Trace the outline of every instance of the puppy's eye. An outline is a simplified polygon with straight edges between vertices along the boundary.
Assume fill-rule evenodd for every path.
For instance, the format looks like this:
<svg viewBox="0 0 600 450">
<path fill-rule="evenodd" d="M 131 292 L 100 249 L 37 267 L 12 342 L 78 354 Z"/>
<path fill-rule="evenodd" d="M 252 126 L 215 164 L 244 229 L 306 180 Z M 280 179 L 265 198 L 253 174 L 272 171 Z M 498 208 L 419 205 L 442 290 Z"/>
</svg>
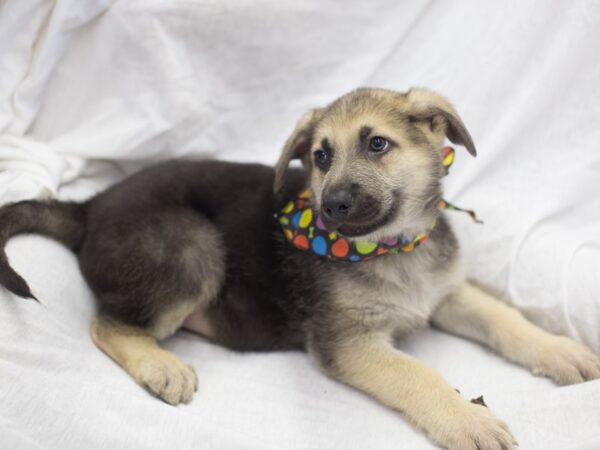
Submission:
<svg viewBox="0 0 600 450">
<path fill-rule="evenodd" d="M 375 136 L 371 138 L 370 143 L 370 150 L 374 152 L 381 152 L 385 151 L 388 147 L 389 145 L 388 141 L 384 138 L 379 136 Z"/>
<path fill-rule="evenodd" d="M 326 168 L 330 163 L 330 157 L 328 153 L 320 149 L 314 152 L 315 163 L 322 168 Z"/>
</svg>

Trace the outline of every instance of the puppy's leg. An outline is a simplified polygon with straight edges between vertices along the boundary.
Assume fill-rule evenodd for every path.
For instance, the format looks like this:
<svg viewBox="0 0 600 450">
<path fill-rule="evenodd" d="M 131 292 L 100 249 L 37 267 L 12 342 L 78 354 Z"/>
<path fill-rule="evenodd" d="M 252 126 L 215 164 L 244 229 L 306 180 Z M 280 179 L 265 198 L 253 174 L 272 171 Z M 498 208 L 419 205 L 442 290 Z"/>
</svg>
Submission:
<svg viewBox="0 0 600 450">
<path fill-rule="evenodd" d="M 411 421 L 426 432 L 436 442 L 449 449 L 456 450 L 511 449 L 515 441 L 505 424 L 494 416 L 486 407 L 467 402 L 433 370 L 418 360 L 395 349 L 387 336 L 379 334 L 367 334 L 362 336 L 348 339 L 332 351 L 329 358 L 319 358 L 330 375 L 350 385 L 371 395 L 390 407 L 401 412 Z"/>
<path fill-rule="evenodd" d="M 473 285 L 466 283 L 459 293 L 445 300 L 433 314 L 432 324 L 440 329 L 478 341 L 488 346 L 503 356 L 529 369 L 535 374 L 549 377 L 561 384 L 571 384 L 593 379 L 600 378 L 600 360 L 591 350 L 565 337 L 553 335 L 542 330 L 525 319 L 519 311 L 500 302 Z"/>
<path fill-rule="evenodd" d="M 180 360 L 176 355 L 160 348 L 155 337 L 142 328 L 125 325 L 111 319 L 101 317 L 93 321 L 91 328 L 92 338 L 96 345 L 108 355 L 133 377 L 137 382 L 168 403 L 175 405 L 181 402 L 188 403 L 193 398 L 193 393 L 197 388 L 197 379 L 194 369 Z"/>
<path fill-rule="evenodd" d="M 219 232 L 208 220 L 195 211 L 158 206 L 156 207 L 115 213 L 111 220 L 91 229 L 80 254 L 80 264 L 83 274 L 97 297 L 101 317 L 92 324 L 91 334 L 95 343 L 127 371 L 136 381 L 167 402 L 173 404 L 190 401 L 196 386 L 196 377 L 192 368 L 182 362 L 174 355 L 160 348 L 157 341 L 174 334 L 191 314 L 201 318 L 210 304 L 217 296 L 224 278 L 224 254 Z"/>
</svg>

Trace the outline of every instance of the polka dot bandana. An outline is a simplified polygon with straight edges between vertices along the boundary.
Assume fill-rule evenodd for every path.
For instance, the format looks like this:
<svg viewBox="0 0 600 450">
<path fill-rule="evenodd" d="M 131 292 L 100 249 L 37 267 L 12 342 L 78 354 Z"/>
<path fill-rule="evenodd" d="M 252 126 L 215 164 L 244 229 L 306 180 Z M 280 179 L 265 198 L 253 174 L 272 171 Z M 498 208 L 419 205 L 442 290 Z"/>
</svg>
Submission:
<svg viewBox="0 0 600 450">
<path fill-rule="evenodd" d="M 410 252 L 426 242 L 429 234 L 437 224 L 437 219 L 433 221 L 428 230 L 413 236 L 400 235 L 387 240 L 378 242 L 366 241 L 350 241 L 334 232 L 327 230 L 323 222 L 316 211 L 311 207 L 310 191 L 306 190 L 299 194 L 297 198 L 288 202 L 279 214 L 275 215 L 280 224 L 287 239 L 298 249 L 312 252 L 328 259 L 352 262 L 368 260 L 384 254 L 397 254 L 403 252 Z M 443 163 L 447 173 L 450 166 L 454 160 L 454 149 L 445 146 L 442 150 Z M 468 212 L 474 220 L 478 222 L 474 212 L 470 210 L 464 210 L 442 200 L 438 206 L 442 209 L 449 209 Z"/>
</svg>

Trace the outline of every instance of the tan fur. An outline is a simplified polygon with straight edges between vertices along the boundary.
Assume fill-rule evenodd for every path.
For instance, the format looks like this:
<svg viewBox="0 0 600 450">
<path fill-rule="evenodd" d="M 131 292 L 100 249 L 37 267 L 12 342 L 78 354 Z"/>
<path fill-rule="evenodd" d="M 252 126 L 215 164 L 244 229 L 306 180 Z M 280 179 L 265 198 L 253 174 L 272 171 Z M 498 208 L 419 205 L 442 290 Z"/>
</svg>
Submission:
<svg viewBox="0 0 600 450">
<path fill-rule="evenodd" d="M 192 399 L 193 393 L 197 388 L 197 379 L 194 369 L 180 360 L 176 355 L 160 348 L 157 340 L 162 340 L 172 335 L 183 326 L 208 337 L 212 337 L 213 331 L 207 321 L 205 312 L 208 305 L 217 295 L 224 279 L 224 269 L 222 259 L 217 257 L 222 253 L 219 234 L 209 229 L 197 239 L 202 239 L 204 251 L 202 255 L 191 253 L 188 247 L 178 256 L 191 261 L 201 257 L 211 262 L 210 276 L 205 276 L 200 294 L 195 298 L 180 301 L 169 309 L 157 315 L 147 327 L 139 328 L 125 325 L 104 317 L 94 320 L 91 327 L 91 336 L 96 345 L 133 377 L 136 381 L 158 397 L 170 404 L 187 403 Z M 199 273 L 190 273 L 189 277 L 196 277 Z M 198 267 L 192 263 L 190 267 Z"/>
<path fill-rule="evenodd" d="M 483 342 L 508 358 L 561 383 L 572 383 L 600 377 L 600 361 L 590 351 L 566 338 L 550 335 L 526 321 L 517 311 L 502 304 L 465 282 L 460 257 L 438 269 L 434 261 L 427 261 L 427 252 L 417 252 L 404 256 L 404 267 L 385 260 L 365 266 L 364 277 L 335 279 L 332 286 L 335 298 L 331 340 L 332 354 L 322 360 L 323 368 L 333 376 L 373 396 L 389 406 L 402 412 L 440 444 L 451 449 L 489 449 L 512 448 L 514 440 L 505 424 L 494 417 L 488 409 L 466 402 L 430 368 L 393 348 L 392 339 L 432 320 L 440 328 Z M 294 135 L 313 136 L 308 145 L 305 139 L 296 155 L 310 161 L 325 139 L 334 150 L 332 163 L 326 172 L 312 169 L 311 188 L 316 209 L 320 209 L 320 199 L 328 186 L 335 186 L 349 179 L 357 183 L 382 205 L 391 205 L 394 190 L 411 193 L 412 197 L 403 198 L 403 208 L 393 221 L 369 234 L 349 238 L 359 240 L 379 240 L 402 233 L 412 234 L 424 231 L 436 213 L 423 208 L 431 200 L 423 196 L 441 169 L 439 150 L 446 138 L 465 146 L 472 155 L 477 154 L 472 139 L 452 105 L 439 94 L 423 89 L 414 89 L 403 95 L 390 91 L 370 89 L 367 96 L 345 96 L 301 123 Z M 381 136 L 396 143 L 398 147 L 370 161 L 357 153 L 357 137 L 365 125 L 371 129 L 371 135 Z M 408 267 L 420 267 L 418 272 L 412 271 L 402 272 Z"/>
<path fill-rule="evenodd" d="M 452 233 L 446 228 L 446 238 L 398 258 L 379 258 L 367 263 L 358 263 L 355 271 L 340 270 L 327 281 L 333 299 L 322 307 L 305 337 L 308 349 L 330 375 L 371 395 L 390 407 L 401 412 L 443 447 L 459 450 L 513 449 L 514 439 L 504 423 L 493 416 L 487 408 L 467 402 L 431 368 L 394 348 L 393 339 L 431 321 L 438 328 L 482 342 L 509 359 L 565 385 L 600 377 L 600 361 L 590 350 L 566 338 L 549 334 L 531 324 L 517 311 L 503 304 L 466 282 Z M 389 222 L 367 235 L 353 237 L 362 240 L 374 240 L 426 231 L 438 213 L 436 199 L 442 172 L 440 149 L 446 137 L 476 153 L 471 137 L 451 104 L 438 94 L 422 89 L 414 89 L 405 94 L 379 89 L 362 89 L 343 97 L 326 107 L 313 110 L 304 115 L 286 143 L 275 169 L 274 190 L 281 189 L 289 161 L 299 157 L 308 168 L 325 137 L 334 149 L 333 163 L 328 171 L 311 170 L 311 190 L 318 210 L 321 195 L 327 187 L 348 179 L 361 185 L 383 207 L 393 204 L 397 190 L 404 194 L 401 209 Z M 190 401 L 197 384 L 194 371 L 172 354 L 161 349 L 155 339 L 171 335 L 181 324 L 210 337 L 214 332 L 204 314 L 205 300 L 185 302 L 158 317 L 147 330 L 126 326 L 101 317 L 92 324 L 92 336 L 96 344 L 144 386 L 171 404 Z M 394 150 L 378 156 L 358 154 L 361 128 L 368 126 L 372 136 L 382 136 L 396 143 Z M 218 276 L 214 285 L 208 284 L 206 298 L 216 293 L 222 280 Z M 444 243 L 456 251 L 444 250 Z"/>
<path fill-rule="evenodd" d="M 411 104 L 411 109 L 416 118 L 424 117 L 431 119 L 431 131 L 438 136 L 445 134 L 454 143 L 463 145 L 473 157 L 477 154 L 473 141 L 462 120 L 450 102 L 438 93 L 425 89 L 412 89 L 407 93 L 407 97 Z"/>
<path fill-rule="evenodd" d="M 553 335 L 537 327 L 525 319 L 519 311 L 502 303 L 471 284 L 466 283 L 460 292 L 441 304 L 432 317 L 432 323 L 439 328 L 480 342 L 488 346 L 503 356 L 529 369 L 535 374 L 549 377 L 561 384 L 571 384 L 593 379 L 600 378 L 600 362 L 595 354 L 589 349 L 565 337 Z"/>
<path fill-rule="evenodd" d="M 293 132 L 284 144 L 283 149 L 275 167 L 274 191 L 280 190 L 283 185 L 284 176 L 291 160 L 297 158 L 303 158 L 307 151 L 310 144 L 310 132 L 317 121 L 322 116 L 322 109 L 314 109 L 304 114 L 298 122 Z M 304 158 L 303 162 L 307 162 Z"/>
<path fill-rule="evenodd" d="M 148 328 L 151 335 L 161 340 L 174 334 L 180 327 L 184 326 L 191 330 L 207 337 L 212 337 L 213 331 L 208 324 L 206 317 L 206 309 L 210 302 L 215 299 L 222 285 L 224 269 L 223 267 L 219 267 L 214 272 L 217 276 L 211 278 L 207 278 L 202 287 L 202 291 L 197 298 L 188 300 L 180 301 L 178 305 L 158 316 Z M 222 262 L 214 257 L 215 265 L 219 262 L 221 266 Z M 190 274 L 190 276 L 197 276 L 197 274 Z"/>
<path fill-rule="evenodd" d="M 340 276 L 331 283 L 335 301 L 336 313 L 333 319 L 337 322 L 336 328 L 348 330 L 343 334 L 350 336 L 368 331 L 386 332 L 390 336 L 401 337 L 420 327 L 426 326 L 433 311 L 444 298 L 460 289 L 465 280 L 462 262 L 459 257 L 440 270 L 433 269 L 435 262 L 426 252 L 415 251 L 404 256 L 404 264 L 397 263 L 393 260 L 377 259 L 368 266 L 364 266 L 363 278 Z M 422 273 L 416 274 L 407 270 L 407 266 L 417 266 L 425 268 Z M 364 278 L 368 278 L 371 282 L 365 285 Z"/>
<path fill-rule="evenodd" d="M 182 327 L 188 330 L 199 334 L 208 338 L 215 338 L 215 331 L 213 327 L 207 317 L 206 311 L 202 308 L 196 308 L 185 320 L 182 325 Z"/>
<path fill-rule="evenodd" d="M 202 305 L 198 307 L 198 301 L 182 301 L 176 306 L 158 317 L 148 328 L 149 334 L 160 340 L 173 335 L 182 325 L 186 319 L 188 317 L 197 309 L 202 309 L 206 306 Z"/>
<path fill-rule="evenodd" d="M 414 358 L 399 351 L 393 347 L 388 334 L 368 333 L 350 340 L 338 348 L 336 377 L 348 384 L 369 394 L 388 406 L 403 413 L 411 422 L 428 433 L 432 440 L 451 450 L 504 449 L 511 448 L 516 442 L 505 424 L 493 416 L 486 407 L 467 402 L 432 369 Z"/>
<path fill-rule="evenodd" d="M 433 180 L 427 174 L 440 175 L 432 167 L 442 170 L 439 151 L 446 135 L 451 134 L 448 116 L 455 123 L 462 125 L 458 134 L 472 145 L 472 141 L 461 120 L 449 102 L 438 94 L 422 89 L 415 89 L 404 95 L 380 89 L 369 89 L 369 95 L 377 101 L 355 102 L 352 97 L 344 97 L 324 111 L 320 110 L 318 115 L 312 114 L 300 122 L 299 126 L 293 135 L 306 136 L 310 128 L 314 127 L 313 138 L 310 144 L 310 150 L 301 150 L 311 154 L 320 148 L 322 139 L 327 138 L 335 150 L 335 162 L 326 174 L 316 170 L 312 170 L 311 187 L 317 210 L 324 189 L 328 186 L 334 186 L 351 173 L 354 180 L 381 202 L 389 206 L 393 202 L 392 191 L 399 189 L 417 194 L 414 198 L 405 199 L 402 213 L 397 216 L 395 221 L 366 235 L 350 237 L 351 240 L 382 240 L 401 233 L 416 234 L 427 228 L 434 217 L 424 213 L 423 208 L 424 203 L 419 194 L 424 193 Z M 396 142 L 400 148 L 389 152 L 370 164 L 365 164 L 364 159 L 356 156 L 355 143 L 360 130 L 367 123 L 372 129 L 372 135 L 383 136 Z M 414 136 L 414 126 L 402 121 L 401 117 L 414 119 L 421 136 Z"/>
<path fill-rule="evenodd" d="M 180 360 L 176 355 L 160 348 L 155 338 L 142 328 L 128 326 L 105 318 L 100 318 L 93 321 L 91 327 L 91 336 L 96 345 L 133 377 L 135 381 L 146 388 L 160 398 L 170 404 L 187 403 L 193 398 L 193 392 L 197 390 L 197 379 L 194 369 Z"/>
</svg>

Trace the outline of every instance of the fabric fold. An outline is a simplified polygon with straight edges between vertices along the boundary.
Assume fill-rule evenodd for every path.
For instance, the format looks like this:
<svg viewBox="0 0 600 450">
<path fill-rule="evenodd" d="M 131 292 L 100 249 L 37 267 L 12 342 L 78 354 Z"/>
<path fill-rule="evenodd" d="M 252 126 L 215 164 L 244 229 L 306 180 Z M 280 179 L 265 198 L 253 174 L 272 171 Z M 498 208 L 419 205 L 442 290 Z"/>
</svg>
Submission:
<svg viewBox="0 0 600 450">
<path fill-rule="evenodd" d="M 63 156 L 54 151 L 46 144 L 27 137 L 6 135 L 0 135 L 0 204 L 35 198 L 48 198 L 56 196 L 61 184 L 75 179 L 82 171 L 85 166 L 83 158 Z"/>
</svg>

